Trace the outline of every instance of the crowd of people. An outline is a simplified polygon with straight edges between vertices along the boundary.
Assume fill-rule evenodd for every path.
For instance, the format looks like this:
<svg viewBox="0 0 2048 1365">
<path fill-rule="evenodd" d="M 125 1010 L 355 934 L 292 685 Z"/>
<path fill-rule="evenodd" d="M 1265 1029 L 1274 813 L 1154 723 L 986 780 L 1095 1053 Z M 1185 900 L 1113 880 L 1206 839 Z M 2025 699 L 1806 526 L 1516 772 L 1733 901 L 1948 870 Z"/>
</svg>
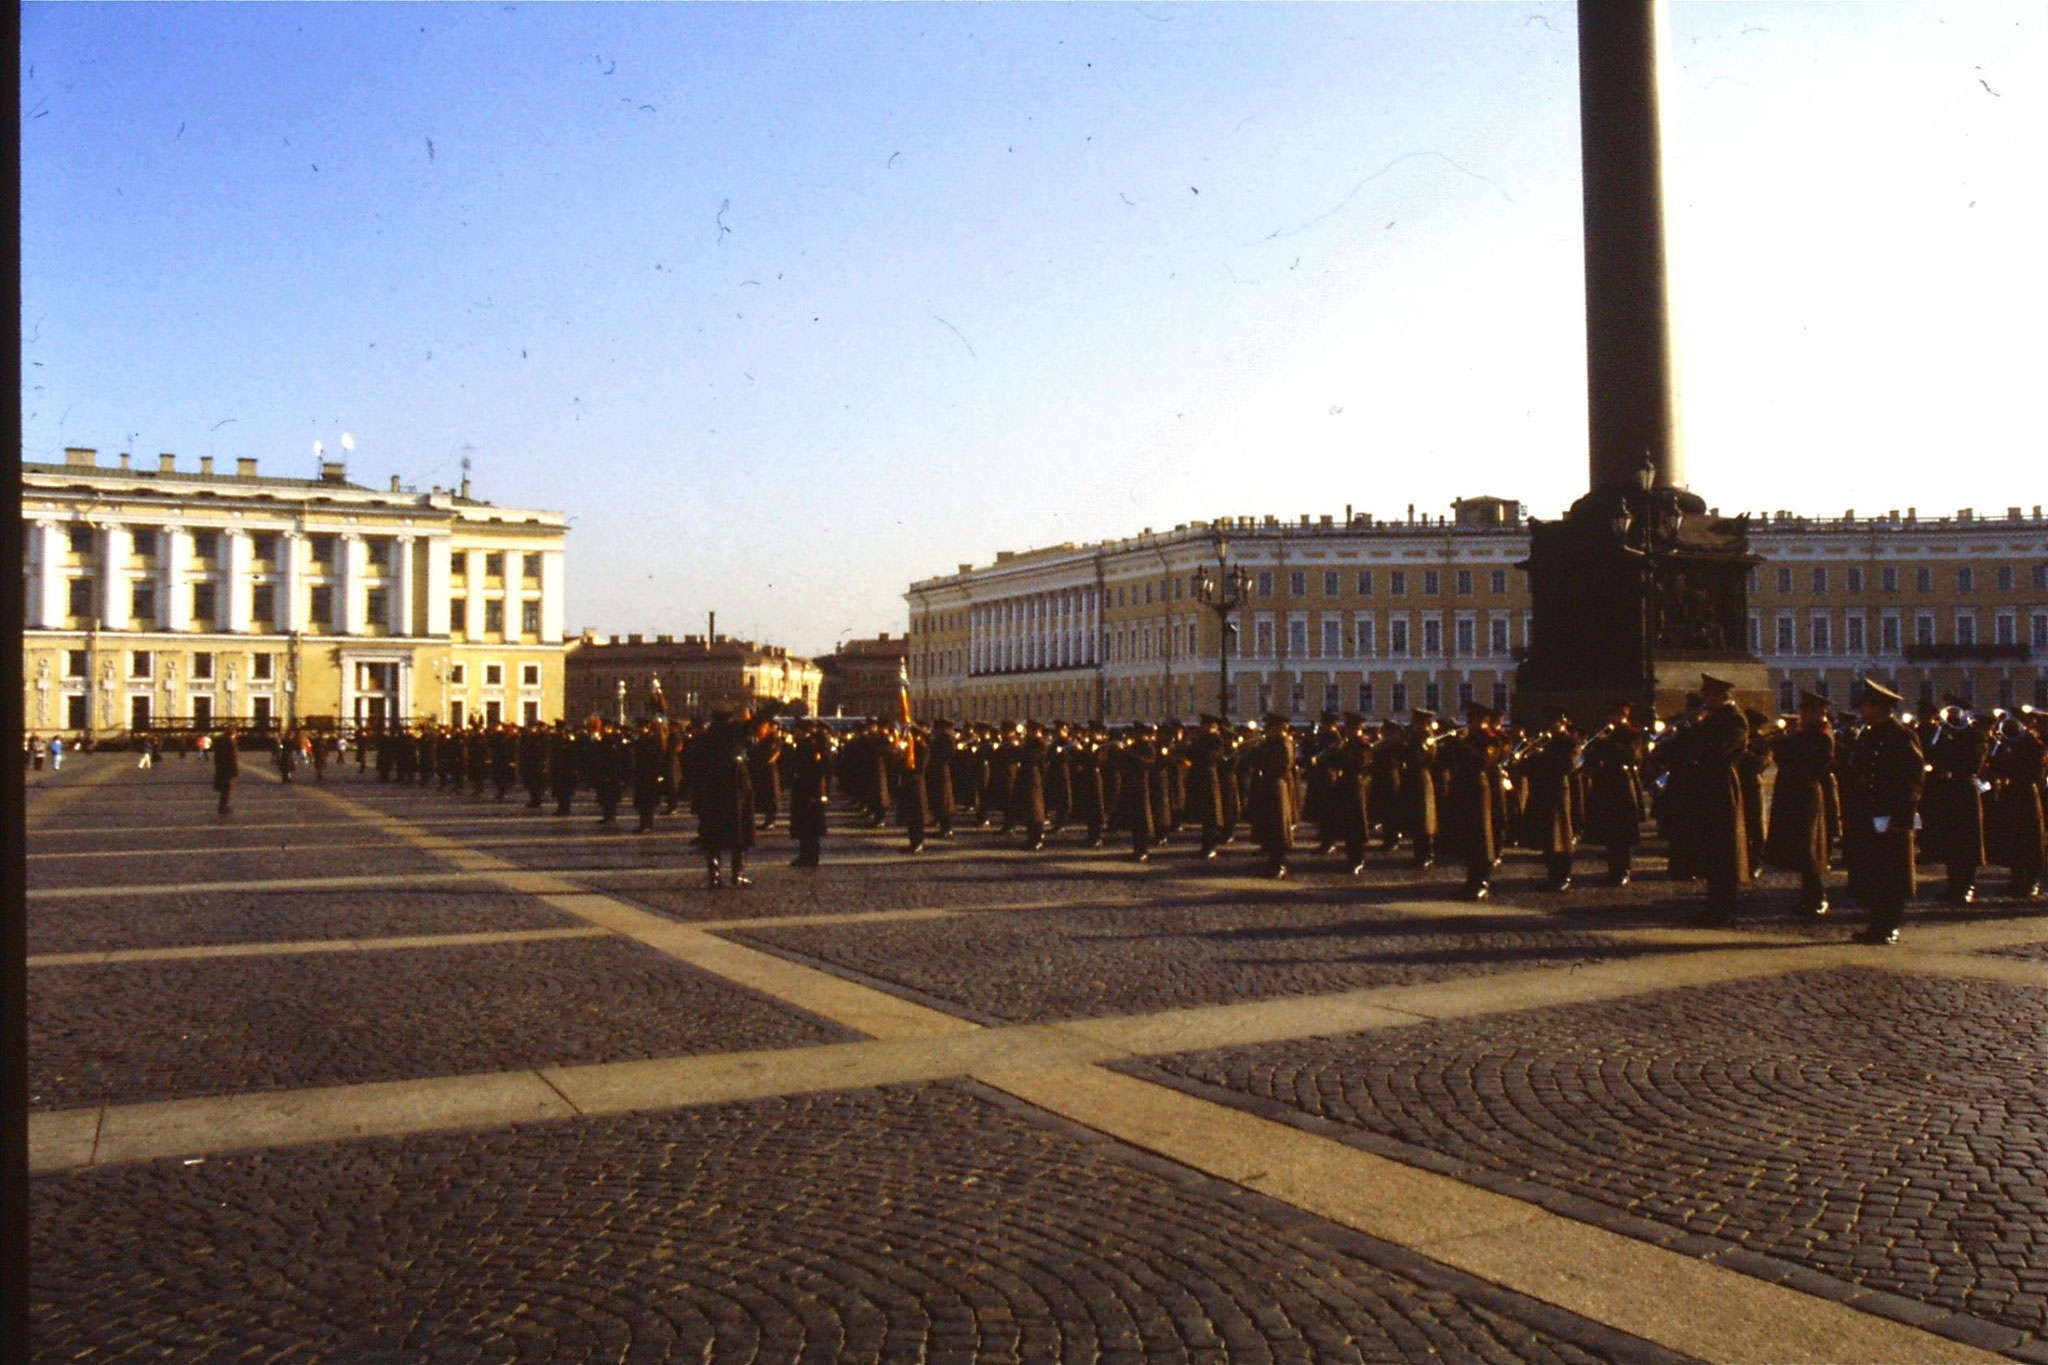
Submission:
<svg viewBox="0 0 2048 1365">
<path fill-rule="evenodd" d="M 1147 861 L 1161 845 L 1184 840 L 1206 861 L 1244 838 L 1268 877 L 1287 878 L 1309 846 L 1360 876 L 1375 853 L 1425 873 L 1440 860 L 1463 868 L 1463 895 L 1484 901 L 1509 846 L 1540 854 L 1546 892 L 1569 891 L 1583 850 L 1597 850 L 1601 886 L 1628 884 L 1636 850 L 1651 829 L 1666 843 L 1672 877 L 1705 884 L 1704 924 L 1727 925 L 1739 914 L 1743 890 L 1769 866 L 1798 876 L 1802 911 L 1825 916 L 1838 856 L 1849 896 L 1869 915 L 1862 941 L 1895 942 L 1923 860 L 1944 866 L 1948 903 L 1968 904 L 1987 864 L 2006 868 L 2005 894 L 2028 901 L 2040 893 L 2048 716 L 2030 709 L 1979 714 L 1958 702 L 1915 722 L 1894 693 L 1868 682 L 1852 715 L 1837 716 L 1825 697 L 1802 695 L 1797 716 L 1775 720 L 1737 706 L 1730 683 L 1707 675 L 1681 715 L 1639 726 L 1629 703 L 1616 701 L 1593 729 L 1556 710 L 1516 729 L 1494 708 L 1472 703 L 1458 727 L 1425 710 L 1400 723 L 1333 714 L 1302 730 L 1275 714 L 1255 726 L 1229 726 L 1216 716 L 1151 724 L 868 722 L 843 730 L 820 720 L 719 711 L 707 721 L 668 718 L 657 697 L 638 724 L 410 726 L 363 737 L 355 758 L 379 780 L 524 802 L 566 816 L 586 797 L 606 825 L 630 805 L 640 834 L 688 806 L 710 886 L 750 886 L 745 863 L 759 833 L 786 821 L 798 868 L 819 866 L 832 797 L 868 826 L 900 825 L 912 854 L 965 830 L 992 831 L 1033 852 L 1058 842 Z M 276 747 L 282 774 L 304 760 L 324 776 L 328 746 L 290 738 Z M 231 733 L 211 750 L 224 814 L 240 760 Z"/>
</svg>

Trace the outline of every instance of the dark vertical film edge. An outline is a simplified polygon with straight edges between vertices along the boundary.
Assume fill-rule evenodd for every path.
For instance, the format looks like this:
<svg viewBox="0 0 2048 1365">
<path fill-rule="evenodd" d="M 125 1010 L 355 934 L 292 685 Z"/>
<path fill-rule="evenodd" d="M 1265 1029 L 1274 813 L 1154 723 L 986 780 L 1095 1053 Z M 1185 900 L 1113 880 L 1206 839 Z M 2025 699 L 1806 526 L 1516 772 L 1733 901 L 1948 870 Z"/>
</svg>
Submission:
<svg viewBox="0 0 2048 1365">
<path fill-rule="evenodd" d="M 10 833 L 4 844 L 4 891 L 0 891 L 0 1043 L 0 1360 L 29 1360 L 29 1257 L 26 1009 L 25 776 L 18 765 L 15 778 L 1 785 L 0 825 Z M 22 636 L 25 619 L 25 583 L 19 570 L 0 575 L 0 617 L 16 644 L 5 651 L 5 676 L 0 681 L 0 726 L 18 762 L 24 733 Z M 9 407 L 6 421 L 14 454 L 6 463 L 7 504 L 17 510 L 5 521 L 0 540 L 8 563 L 22 563 L 21 478 L 21 417 L 19 402 Z M 4 227 L 16 267 L 6 273 L 7 314 L 16 319 L 15 339 L 8 346 L 13 373 L 21 374 L 19 321 L 21 316 L 19 205 L 19 173 L 8 178 L 15 210 L 6 215 Z M 9 5 L 0 15 L 5 34 L 6 65 L 13 87 L 20 89 L 20 9 Z M 20 101 L 7 105 L 8 145 L 20 147 Z"/>
</svg>

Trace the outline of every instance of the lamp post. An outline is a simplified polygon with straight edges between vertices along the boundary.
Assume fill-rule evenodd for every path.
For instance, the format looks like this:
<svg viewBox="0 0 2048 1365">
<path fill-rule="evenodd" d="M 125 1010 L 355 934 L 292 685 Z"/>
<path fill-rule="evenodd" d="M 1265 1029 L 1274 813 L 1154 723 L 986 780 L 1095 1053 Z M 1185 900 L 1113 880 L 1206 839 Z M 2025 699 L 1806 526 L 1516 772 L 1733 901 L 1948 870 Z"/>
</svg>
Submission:
<svg viewBox="0 0 2048 1365">
<path fill-rule="evenodd" d="M 1655 647 L 1661 624 L 1659 609 L 1659 565 L 1668 555 L 1678 530 L 1678 509 L 1669 497 L 1658 498 L 1657 482 L 1658 467 L 1653 453 L 1647 452 L 1635 475 L 1640 499 L 1640 516 L 1631 512 L 1627 499 L 1617 503 L 1612 523 L 1615 536 L 1625 554 L 1637 560 L 1640 576 L 1639 592 L 1641 652 L 1641 685 L 1645 723 L 1653 722 L 1657 717 Z"/>
<path fill-rule="evenodd" d="M 626 713 L 627 682 L 622 678 L 617 681 L 615 690 L 617 707 L 618 725 L 623 730 L 627 724 Z"/>
<path fill-rule="evenodd" d="M 1214 612 L 1218 623 L 1219 645 L 1219 715 L 1226 728 L 1230 722 L 1229 666 L 1228 661 L 1230 640 L 1233 629 L 1230 618 L 1242 605 L 1248 593 L 1249 573 L 1240 565 L 1226 564 L 1227 545 L 1219 540 L 1217 544 L 1217 565 L 1213 572 L 1206 567 L 1197 572 L 1194 593 L 1196 600 Z"/>
</svg>

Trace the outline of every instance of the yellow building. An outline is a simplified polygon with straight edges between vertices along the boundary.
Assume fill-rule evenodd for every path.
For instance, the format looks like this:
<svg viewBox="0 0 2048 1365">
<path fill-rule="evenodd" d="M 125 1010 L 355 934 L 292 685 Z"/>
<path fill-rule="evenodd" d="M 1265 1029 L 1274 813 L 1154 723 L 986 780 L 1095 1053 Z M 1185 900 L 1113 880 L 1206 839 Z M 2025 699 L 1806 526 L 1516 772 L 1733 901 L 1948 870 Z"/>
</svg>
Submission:
<svg viewBox="0 0 2048 1365">
<path fill-rule="evenodd" d="M 22 502 L 26 547 L 25 713 L 29 731 L 106 738 L 142 728 L 222 724 L 364 728 L 406 720 L 555 719 L 563 699 L 564 518 L 558 513 L 499 508 L 454 490 L 372 489 L 349 483 L 342 464 L 326 462 L 316 480 L 259 476 L 255 459 L 239 459 L 234 473 L 215 473 L 210 457 L 183 471 L 167 453 L 151 468 L 101 467 L 92 449 L 71 448 L 63 464 L 24 463 Z"/>
<path fill-rule="evenodd" d="M 1198 577 L 1225 562 L 1246 572 L 1229 667 L 1228 715 L 1240 721 L 1275 709 L 1303 721 L 1330 710 L 1399 718 L 1415 707 L 1454 713 L 1470 700 L 1511 708 L 1516 666 L 1529 641 L 1528 528 L 1518 502 L 1484 497 L 1459 500 L 1448 517 L 1231 517 L 1108 542 L 999 554 L 993 564 L 913 583 L 908 592 L 912 700 L 921 716 L 1130 720 L 1191 717 L 1223 709 L 1218 615 L 1198 599 Z M 1766 560 L 1751 582 L 1751 646 L 1769 667 L 1782 708 L 1790 711 L 1801 688 L 1849 701 L 1859 676 L 1882 678 L 1924 711 L 1952 693 L 1978 706 L 2048 705 L 2048 526 L 2039 507 L 1988 519 L 1967 510 L 1938 520 L 1907 513 L 1826 519 L 1769 513 L 1752 519 L 1751 548 Z"/>
</svg>

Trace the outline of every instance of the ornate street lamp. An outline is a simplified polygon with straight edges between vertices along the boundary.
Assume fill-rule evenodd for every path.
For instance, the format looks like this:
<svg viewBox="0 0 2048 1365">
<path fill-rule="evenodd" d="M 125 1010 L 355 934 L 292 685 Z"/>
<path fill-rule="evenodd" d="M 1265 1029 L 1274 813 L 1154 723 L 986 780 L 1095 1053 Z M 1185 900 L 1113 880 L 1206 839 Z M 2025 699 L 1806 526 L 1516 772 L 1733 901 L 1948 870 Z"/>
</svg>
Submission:
<svg viewBox="0 0 2048 1365">
<path fill-rule="evenodd" d="M 1242 565 L 1227 564 L 1227 544 L 1219 539 L 1216 544 L 1217 563 L 1213 571 L 1206 567 L 1198 570 L 1194 587 L 1195 599 L 1215 613 L 1218 625 L 1219 651 L 1219 715 L 1226 728 L 1230 721 L 1229 660 L 1231 638 L 1235 630 L 1230 618 L 1240 609 L 1248 594 L 1250 574 Z"/>
</svg>

